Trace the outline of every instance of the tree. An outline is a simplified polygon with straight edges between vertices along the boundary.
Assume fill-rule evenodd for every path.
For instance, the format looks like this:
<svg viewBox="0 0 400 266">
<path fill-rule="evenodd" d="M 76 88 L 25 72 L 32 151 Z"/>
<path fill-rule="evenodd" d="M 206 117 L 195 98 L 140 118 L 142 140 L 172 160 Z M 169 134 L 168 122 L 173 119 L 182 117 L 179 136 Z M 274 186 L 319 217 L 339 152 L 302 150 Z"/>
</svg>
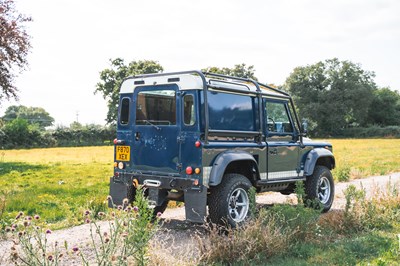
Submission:
<svg viewBox="0 0 400 266">
<path fill-rule="evenodd" d="M 400 123 L 400 95 L 397 91 L 393 91 L 388 88 L 382 88 L 374 92 L 374 97 L 371 104 L 369 112 L 369 123 L 382 126 L 399 125 Z"/>
<path fill-rule="evenodd" d="M 16 11 L 14 1 L 12 0 L 0 0 L 0 100 L 4 98 L 8 99 L 12 97 L 17 98 L 17 88 L 15 87 L 14 80 L 16 76 L 15 72 L 16 68 L 23 71 L 27 64 L 27 55 L 31 47 L 30 42 L 30 37 L 27 33 L 24 26 L 25 23 L 31 21 L 31 18 L 23 15 Z"/>
<path fill-rule="evenodd" d="M 111 68 L 104 70 L 100 72 L 100 82 L 96 86 L 95 93 L 100 93 L 104 96 L 102 97 L 107 100 L 108 110 L 106 121 L 110 124 L 116 123 L 117 117 L 118 106 L 119 98 L 119 89 L 122 82 L 125 78 L 129 76 L 133 76 L 143 74 L 155 73 L 159 73 L 163 71 L 163 67 L 157 62 L 148 60 L 133 61 L 126 65 L 123 59 L 119 58 L 111 60 Z"/>
<path fill-rule="evenodd" d="M 373 99 L 373 94 L 376 89 L 374 81 L 374 73 L 362 69 L 360 65 L 347 61 L 340 61 L 336 58 L 328 60 L 304 67 L 296 67 L 287 79 L 284 85 L 284 89 L 290 92 L 294 99 L 301 116 L 309 120 L 311 125 L 315 125 L 315 133 L 319 135 L 325 135 L 340 134 L 341 130 L 350 126 L 365 126 L 368 122 L 368 113 L 370 105 Z"/>
<path fill-rule="evenodd" d="M 225 75 L 238 77 L 252 79 L 256 81 L 258 80 L 255 76 L 254 74 L 255 70 L 253 65 L 249 66 L 245 66 L 247 65 L 243 63 L 241 64 L 237 64 L 232 68 L 222 67 L 224 68 L 213 67 L 209 67 L 205 69 L 202 69 L 203 72 L 207 72 Z"/>
<path fill-rule="evenodd" d="M 39 107 L 28 107 L 22 105 L 18 106 L 12 106 L 8 107 L 2 119 L 7 122 L 17 119 L 21 119 L 26 120 L 29 124 L 33 125 L 37 125 L 40 130 L 44 130 L 47 127 L 52 126 L 54 122 L 54 118 L 50 116 L 48 112 L 44 109 Z"/>
</svg>

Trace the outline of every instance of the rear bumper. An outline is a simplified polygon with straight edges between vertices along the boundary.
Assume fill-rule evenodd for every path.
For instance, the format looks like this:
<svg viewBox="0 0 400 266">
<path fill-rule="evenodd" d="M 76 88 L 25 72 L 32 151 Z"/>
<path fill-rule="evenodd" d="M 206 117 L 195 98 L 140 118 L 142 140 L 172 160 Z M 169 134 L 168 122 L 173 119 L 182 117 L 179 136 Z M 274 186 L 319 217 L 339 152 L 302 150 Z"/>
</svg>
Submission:
<svg viewBox="0 0 400 266">
<path fill-rule="evenodd" d="M 200 189 L 200 186 L 195 186 L 194 183 L 196 179 L 177 176 L 169 176 L 151 175 L 132 173 L 122 173 L 117 177 L 111 177 L 111 182 L 124 184 L 128 186 L 134 185 L 136 182 L 133 180 L 137 180 L 137 183 L 141 185 L 145 185 L 147 187 L 162 189 L 169 189 L 184 190 L 193 188 L 194 189 Z"/>
<path fill-rule="evenodd" d="M 162 176 L 148 175 L 129 173 L 123 173 L 117 177 L 115 176 L 110 178 L 110 195 L 113 201 L 114 202 L 109 202 L 109 207 L 115 207 L 118 205 L 122 205 L 124 199 L 127 198 L 131 203 L 134 199 L 133 196 L 135 192 L 134 180 L 137 180 L 138 184 L 143 185 L 148 188 L 149 192 L 148 196 L 150 201 L 154 202 L 156 206 L 160 206 L 166 199 L 167 190 L 173 189 L 184 192 L 185 212 L 187 220 L 196 223 L 203 223 L 206 215 L 207 193 L 207 188 L 201 185 L 195 186 L 193 182 L 197 179 L 191 178 L 186 178 L 175 176 Z"/>
</svg>

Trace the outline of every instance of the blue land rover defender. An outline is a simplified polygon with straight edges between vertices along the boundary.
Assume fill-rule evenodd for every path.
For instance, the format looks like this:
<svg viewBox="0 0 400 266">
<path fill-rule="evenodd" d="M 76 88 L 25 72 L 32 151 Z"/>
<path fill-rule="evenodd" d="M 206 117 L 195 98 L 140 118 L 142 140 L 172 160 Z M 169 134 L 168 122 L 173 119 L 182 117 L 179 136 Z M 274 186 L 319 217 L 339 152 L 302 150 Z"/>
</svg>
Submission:
<svg viewBox="0 0 400 266">
<path fill-rule="evenodd" d="M 291 98 L 287 93 L 252 80 L 197 71 L 153 74 L 130 77 L 125 79 L 121 86 L 115 152 L 114 175 L 110 180 L 110 193 L 114 206 L 121 204 L 125 198 L 132 202 L 137 184 L 147 187 L 148 198 L 157 212 L 163 212 L 169 200 L 184 201 L 187 220 L 200 223 L 204 222 L 207 212 L 211 221 L 217 223 L 226 223 L 234 227 L 244 221 L 250 212 L 249 188 L 254 187 L 257 192 L 278 191 L 284 194 L 294 193 L 295 181 L 304 181 L 307 198 L 318 201 L 325 212 L 330 209 L 334 196 L 334 185 L 331 170 L 336 166 L 331 144 L 306 140 Z"/>
</svg>

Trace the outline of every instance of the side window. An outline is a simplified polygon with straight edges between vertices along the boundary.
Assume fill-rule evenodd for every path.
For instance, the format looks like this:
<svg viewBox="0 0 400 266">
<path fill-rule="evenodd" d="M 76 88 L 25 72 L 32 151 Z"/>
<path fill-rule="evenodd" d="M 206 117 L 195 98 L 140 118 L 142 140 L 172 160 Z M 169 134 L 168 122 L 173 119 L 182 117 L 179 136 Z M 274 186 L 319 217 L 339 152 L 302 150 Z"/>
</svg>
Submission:
<svg viewBox="0 0 400 266">
<path fill-rule="evenodd" d="M 120 124 L 124 125 L 128 124 L 129 120 L 130 106 L 130 99 L 128 98 L 123 98 L 121 102 L 120 117 Z"/>
<path fill-rule="evenodd" d="M 196 121 L 195 122 L 194 100 L 193 95 L 185 95 L 183 99 L 183 105 L 184 119 L 184 123 L 185 125 L 190 126 L 194 125 Z"/>
<path fill-rule="evenodd" d="M 253 131 L 256 131 L 256 123 L 254 106 L 256 106 L 256 97 L 253 97 L 246 95 L 214 91 L 208 90 L 209 116 L 209 125 L 210 129 L 219 130 Z"/>
<path fill-rule="evenodd" d="M 266 121 L 268 132 L 273 133 L 293 133 L 293 129 L 289 115 L 286 107 L 286 103 L 284 102 L 271 102 L 267 101 L 266 104 L 266 109 L 267 121 Z"/>
</svg>

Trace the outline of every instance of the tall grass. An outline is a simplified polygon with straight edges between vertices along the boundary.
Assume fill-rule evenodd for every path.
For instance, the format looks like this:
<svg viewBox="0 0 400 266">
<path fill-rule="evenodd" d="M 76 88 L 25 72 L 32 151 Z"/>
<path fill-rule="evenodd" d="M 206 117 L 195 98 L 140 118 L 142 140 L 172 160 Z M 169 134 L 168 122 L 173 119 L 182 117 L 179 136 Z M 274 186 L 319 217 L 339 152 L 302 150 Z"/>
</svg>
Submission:
<svg viewBox="0 0 400 266">
<path fill-rule="evenodd" d="M 353 186 L 349 186 L 345 192 L 347 204 L 345 210 L 332 211 L 322 215 L 317 209 L 306 208 L 303 204 L 296 205 L 282 204 L 266 209 L 261 209 L 257 216 L 239 230 L 221 229 L 211 226 L 209 232 L 208 239 L 200 241 L 202 256 L 199 260 L 205 264 L 240 265 L 255 265 L 268 263 L 274 265 L 353 265 L 361 262 L 382 261 L 386 262 L 380 265 L 397 265 L 400 260 L 400 247 L 396 248 L 400 217 L 400 203 L 399 184 L 393 184 L 389 183 L 384 191 L 377 188 L 369 198 L 363 189 L 357 189 Z M 299 199 L 304 198 L 301 187 L 297 189 Z M 347 256 L 342 256 L 345 251 Z"/>
</svg>

